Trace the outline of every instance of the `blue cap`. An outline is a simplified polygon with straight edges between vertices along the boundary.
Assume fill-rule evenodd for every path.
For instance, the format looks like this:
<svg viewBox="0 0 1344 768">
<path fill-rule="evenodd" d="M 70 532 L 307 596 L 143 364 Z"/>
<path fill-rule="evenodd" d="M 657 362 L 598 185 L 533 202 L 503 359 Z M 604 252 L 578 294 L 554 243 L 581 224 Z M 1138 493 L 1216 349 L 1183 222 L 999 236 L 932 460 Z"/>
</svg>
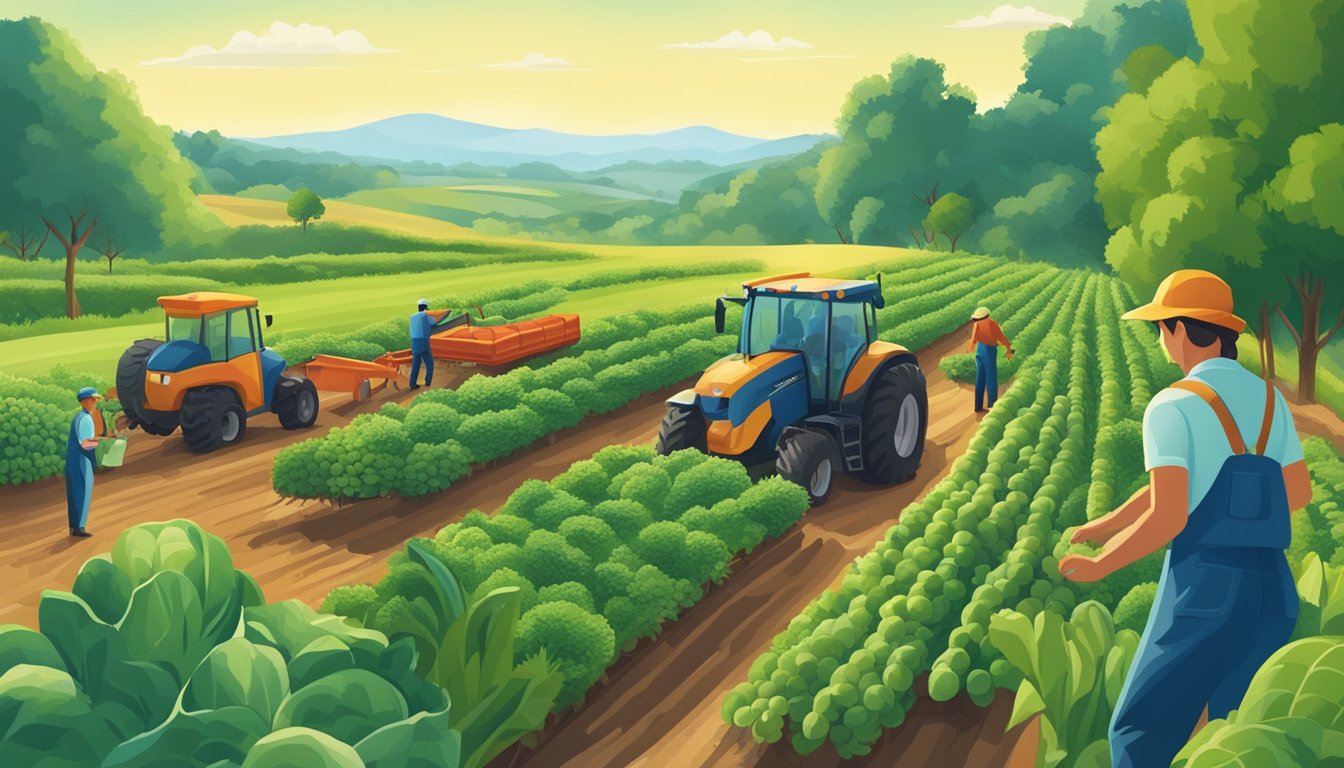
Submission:
<svg viewBox="0 0 1344 768">
<path fill-rule="evenodd" d="M 79 390 L 77 394 L 77 399 L 80 401 L 90 397 L 101 397 L 95 387 L 84 387 Z"/>
</svg>

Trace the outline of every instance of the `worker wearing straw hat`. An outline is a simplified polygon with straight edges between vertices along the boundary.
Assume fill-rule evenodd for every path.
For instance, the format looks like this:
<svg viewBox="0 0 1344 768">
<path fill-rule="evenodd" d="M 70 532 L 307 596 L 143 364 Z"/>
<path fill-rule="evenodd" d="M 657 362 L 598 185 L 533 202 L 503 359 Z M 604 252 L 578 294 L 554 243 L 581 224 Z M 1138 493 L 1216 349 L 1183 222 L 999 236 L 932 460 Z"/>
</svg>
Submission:
<svg viewBox="0 0 1344 768">
<path fill-rule="evenodd" d="M 999 345 L 1005 346 L 1007 359 L 1011 361 L 1015 352 L 999 324 L 990 317 L 990 310 L 982 305 L 971 314 L 972 332 L 967 348 L 968 353 L 974 350 L 976 363 L 975 410 L 978 414 L 986 409 L 984 403 L 988 393 L 988 407 L 992 408 L 997 399 L 998 389 L 997 355 Z"/>
<path fill-rule="evenodd" d="M 97 401 L 103 399 L 94 387 L 84 387 L 78 391 L 77 398 L 81 407 L 72 421 L 67 442 L 65 470 L 65 480 L 67 496 L 67 511 L 70 536 L 82 538 L 90 536 L 86 529 L 92 494 L 95 453 L 99 440 L 108 439 L 102 436 L 106 431 L 101 414 L 97 409 Z"/>
<path fill-rule="evenodd" d="M 1233 313 L 1232 289 L 1214 274 L 1200 270 L 1179 270 L 1160 283 L 1153 301 L 1122 316 L 1156 323 L 1161 345 L 1187 376 L 1151 399 L 1143 420 L 1144 455 L 1151 482 L 1118 509 L 1077 529 L 1072 540 L 1105 544 L 1098 556 L 1066 555 L 1058 564 L 1063 575 L 1077 581 L 1095 581 L 1168 545 L 1158 592 L 1111 721 L 1109 739 L 1114 768 L 1168 766 L 1190 735 L 1206 705 L 1212 721 L 1239 707 L 1254 673 L 1291 636 L 1299 601 L 1284 552 L 1290 541 L 1290 511 L 1307 506 L 1313 491 L 1291 414 L 1281 393 L 1237 363 L 1236 339 L 1247 323 Z"/>
</svg>

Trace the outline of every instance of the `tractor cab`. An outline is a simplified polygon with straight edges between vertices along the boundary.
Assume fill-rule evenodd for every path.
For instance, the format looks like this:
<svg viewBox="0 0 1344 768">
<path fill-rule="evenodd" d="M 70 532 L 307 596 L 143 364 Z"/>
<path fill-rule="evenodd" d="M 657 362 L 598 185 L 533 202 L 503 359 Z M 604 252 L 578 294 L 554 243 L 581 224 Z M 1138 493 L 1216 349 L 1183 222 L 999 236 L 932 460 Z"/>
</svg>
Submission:
<svg viewBox="0 0 1344 768">
<path fill-rule="evenodd" d="M 125 351 L 118 364 L 117 389 L 131 426 L 158 435 L 168 435 L 180 427 L 189 448 L 202 453 L 241 440 L 248 418 L 269 411 L 277 413 L 283 426 L 289 429 L 311 426 L 316 419 L 318 403 L 315 386 L 305 378 L 284 375 L 287 361 L 264 344 L 263 329 L 271 324 L 271 315 L 260 315 L 257 298 L 232 293 L 198 292 L 158 298 L 165 312 L 165 340 L 141 339 Z"/>
<path fill-rule="evenodd" d="M 716 328 L 720 329 L 726 302 L 742 304 L 744 309 L 737 352 L 745 359 L 781 352 L 800 353 L 807 381 L 809 410 L 840 411 L 845 376 L 870 344 L 877 341 L 876 311 L 884 305 L 879 283 L 871 281 L 823 279 L 800 273 L 744 283 L 743 298 L 720 298 L 716 304 Z"/>
<path fill-rule="evenodd" d="M 815 504 L 829 493 L 831 472 L 861 473 L 868 482 L 891 483 L 911 477 L 922 453 L 927 407 L 924 379 L 913 354 L 902 346 L 877 340 L 877 310 L 884 306 L 880 281 L 819 278 L 797 272 L 744 283 L 742 297 L 719 297 L 715 307 L 716 331 L 724 332 L 729 302 L 744 307 L 737 352 L 709 366 L 695 386 L 672 397 L 660 431 L 658 450 L 664 453 L 692 447 L 715 455 L 738 458 L 752 470 L 773 470 L 808 487 Z"/>
</svg>

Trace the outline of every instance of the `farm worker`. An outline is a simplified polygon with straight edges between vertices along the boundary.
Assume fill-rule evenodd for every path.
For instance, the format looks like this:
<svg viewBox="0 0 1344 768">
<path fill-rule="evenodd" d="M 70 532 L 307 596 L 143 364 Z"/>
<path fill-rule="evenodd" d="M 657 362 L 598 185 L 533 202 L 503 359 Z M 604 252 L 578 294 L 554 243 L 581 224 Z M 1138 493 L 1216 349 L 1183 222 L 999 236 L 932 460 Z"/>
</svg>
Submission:
<svg viewBox="0 0 1344 768">
<path fill-rule="evenodd" d="M 1179 270 L 1160 283 L 1153 301 L 1122 316 L 1156 323 L 1162 346 L 1187 377 L 1152 398 L 1143 420 L 1144 455 L 1151 483 L 1118 509 L 1077 529 L 1072 541 L 1107 542 L 1097 557 L 1068 555 L 1060 561 L 1060 571 L 1075 581 L 1095 581 L 1169 544 L 1155 601 L 1110 724 L 1110 746 L 1114 768 L 1167 766 L 1189 737 L 1206 704 L 1210 719 L 1222 718 L 1239 705 L 1254 673 L 1291 635 L 1299 603 L 1284 552 L 1290 541 L 1290 511 L 1305 507 L 1313 492 L 1291 414 L 1281 393 L 1237 363 L 1236 339 L 1247 323 L 1234 314 L 1231 288 L 1217 276 L 1201 270 Z"/>
<path fill-rule="evenodd" d="M 102 398 L 94 387 L 84 387 L 78 391 L 77 396 L 81 408 L 72 421 L 67 442 L 65 472 L 68 522 L 71 537 L 89 537 L 86 527 L 92 497 L 95 450 L 106 431 L 102 416 L 95 403 Z"/>
<path fill-rule="evenodd" d="M 425 367 L 425 386 L 431 386 L 434 367 L 433 357 L 430 352 L 429 341 L 434 320 L 427 312 L 429 304 L 428 299 L 422 298 L 418 300 L 418 311 L 410 317 L 410 331 L 412 358 L 410 378 L 410 389 L 419 389 L 417 381 L 422 363 Z"/>
<path fill-rule="evenodd" d="M 967 352 L 975 351 L 976 369 L 975 400 L 975 411 L 979 413 L 986 410 L 984 403 L 986 392 L 988 393 L 988 407 L 992 408 L 997 399 L 998 391 L 997 359 L 998 345 L 1002 344 L 1006 349 L 1007 359 L 1011 360 L 1014 354 L 1014 350 L 997 322 L 990 318 L 990 310 L 982 305 L 971 314 L 972 334 L 967 347 Z"/>
</svg>

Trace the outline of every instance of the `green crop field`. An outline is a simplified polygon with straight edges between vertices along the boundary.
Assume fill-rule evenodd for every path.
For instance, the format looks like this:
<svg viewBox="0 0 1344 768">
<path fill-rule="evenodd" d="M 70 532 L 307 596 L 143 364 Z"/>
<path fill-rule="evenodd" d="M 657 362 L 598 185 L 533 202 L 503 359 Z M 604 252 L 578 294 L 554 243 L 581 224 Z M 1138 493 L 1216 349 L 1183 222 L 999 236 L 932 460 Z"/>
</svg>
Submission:
<svg viewBox="0 0 1344 768">
<path fill-rule="evenodd" d="M 634 201 L 647 200 L 647 196 L 617 188 L 576 182 L 513 180 L 498 184 L 485 184 L 477 180 L 463 180 L 461 183 L 430 187 L 406 187 L 359 191 L 342 198 L 343 202 L 439 219 L 468 227 L 475 219 L 495 214 L 516 218 L 545 219 L 559 214 L 592 210 L 617 211 Z"/>
</svg>

